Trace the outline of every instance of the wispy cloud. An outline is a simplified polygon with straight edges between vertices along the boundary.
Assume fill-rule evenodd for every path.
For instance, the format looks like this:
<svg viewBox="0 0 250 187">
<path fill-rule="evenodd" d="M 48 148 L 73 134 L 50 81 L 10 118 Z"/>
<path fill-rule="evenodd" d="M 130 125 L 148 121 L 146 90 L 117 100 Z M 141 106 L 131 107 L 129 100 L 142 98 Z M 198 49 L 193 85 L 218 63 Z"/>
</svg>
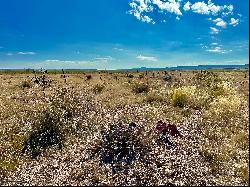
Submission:
<svg viewBox="0 0 250 187">
<path fill-rule="evenodd" d="M 146 56 L 140 55 L 136 57 L 138 59 L 142 61 L 149 61 L 156 62 L 159 60 L 155 57 L 151 56 Z"/>
<path fill-rule="evenodd" d="M 16 54 L 23 55 L 35 55 L 37 53 L 33 52 L 19 52 Z"/>
<path fill-rule="evenodd" d="M 219 46 L 214 46 L 216 47 L 213 47 L 209 49 L 206 50 L 207 52 L 216 53 L 224 54 L 233 51 L 231 50 L 227 50 L 223 49 Z"/>
<path fill-rule="evenodd" d="M 219 30 L 218 29 L 214 27 L 210 27 L 210 33 L 213 34 L 217 34 L 221 31 Z"/>
<path fill-rule="evenodd" d="M 209 45 L 215 46 L 219 44 L 215 42 L 214 42 Z"/>
<path fill-rule="evenodd" d="M 10 52 L 9 52 L 5 55 L 9 56 L 13 56 L 14 54 Z"/>
<path fill-rule="evenodd" d="M 90 68 L 99 67 L 104 67 L 105 65 L 113 60 L 114 60 L 114 58 L 110 56 L 105 56 L 107 57 L 98 57 L 88 60 L 66 60 L 52 59 L 48 59 L 39 64 L 41 67 L 48 68 L 68 68 L 72 67 L 73 68 L 87 68 L 92 67 Z"/>
<path fill-rule="evenodd" d="M 18 52 L 12 53 L 14 52 L 9 52 L 5 55 L 9 56 L 18 55 L 34 55 L 38 53 L 32 52 Z"/>
</svg>

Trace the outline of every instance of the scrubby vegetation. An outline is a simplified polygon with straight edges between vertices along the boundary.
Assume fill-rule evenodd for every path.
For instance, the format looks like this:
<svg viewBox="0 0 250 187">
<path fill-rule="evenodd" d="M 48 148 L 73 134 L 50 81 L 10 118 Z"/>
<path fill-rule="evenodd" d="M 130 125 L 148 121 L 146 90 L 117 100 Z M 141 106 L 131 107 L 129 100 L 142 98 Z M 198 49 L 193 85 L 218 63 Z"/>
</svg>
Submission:
<svg viewBox="0 0 250 187">
<path fill-rule="evenodd" d="M 145 84 L 139 83 L 138 83 L 134 85 L 133 88 L 134 93 L 138 94 L 143 93 L 148 93 L 149 91 L 149 86 Z"/>
<path fill-rule="evenodd" d="M 210 71 L 196 72 L 184 71 L 182 72 L 136 72 L 128 74 L 124 73 L 88 72 L 88 75 L 71 73 L 38 75 L 30 74 L 4 74 L 0 76 L 0 185 L 7 185 L 249 185 L 249 125 L 249 86 L 248 71 L 222 71 L 214 72 Z"/>
</svg>

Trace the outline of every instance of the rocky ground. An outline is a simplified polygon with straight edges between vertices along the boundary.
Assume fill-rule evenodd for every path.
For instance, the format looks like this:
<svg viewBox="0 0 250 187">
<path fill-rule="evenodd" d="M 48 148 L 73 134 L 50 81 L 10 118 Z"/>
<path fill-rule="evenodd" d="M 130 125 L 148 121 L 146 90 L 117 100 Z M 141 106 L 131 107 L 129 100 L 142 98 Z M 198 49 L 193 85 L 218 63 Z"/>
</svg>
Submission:
<svg viewBox="0 0 250 187">
<path fill-rule="evenodd" d="M 0 185 L 6 185 L 249 185 L 249 164 L 249 145 L 248 141 L 249 102 L 248 98 L 249 92 L 248 71 L 209 72 L 189 72 L 143 72 L 127 74 L 123 73 L 113 73 L 57 74 L 36 75 L 32 74 L 0 74 L 0 83 Z M 165 122 L 160 131 L 157 127 L 160 121 Z"/>
</svg>

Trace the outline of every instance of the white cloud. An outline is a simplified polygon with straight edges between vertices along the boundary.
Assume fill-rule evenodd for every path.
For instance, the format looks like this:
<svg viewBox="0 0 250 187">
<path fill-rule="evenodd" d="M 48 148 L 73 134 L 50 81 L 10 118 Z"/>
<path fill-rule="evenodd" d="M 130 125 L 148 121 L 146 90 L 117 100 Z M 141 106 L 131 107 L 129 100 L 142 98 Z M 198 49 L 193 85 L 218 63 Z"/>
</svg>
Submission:
<svg viewBox="0 0 250 187">
<path fill-rule="evenodd" d="M 235 27 L 236 26 L 238 25 L 239 21 L 239 19 L 232 18 L 231 17 L 230 22 L 229 24 Z"/>
<path fill-rule="evenodd" d="M 153 23 L 154 23 L 152 18 L 149 18 L 151 17 L 144 15 L 146 16 L 141 16 L 141 21 L 148 23 L 152 22 Z"/>
<path fill-rule="evenodd" d="M 185 11 L 189 11 L 190 9 L 190 7 L 191 3 L 189 1 L 184 5 L 183 10 Z"/>
<path fill-rule="evenodd" d="M 226 28 L 227 24 L 223 19 L 219 18 L 216 19 L 212 21 L 217 25 L 215 26 L 217 26 L 221 27 Z"/>
<path fill-rule="evenodd" d="M 127 13 L 134 15 L 138 20 L 139 20 L 143 22 L 149 23 L 151 22 L 153 23 L 152 17 L 151 19 L 149 16 L 145 15 L 143 15 L 143 13 L 152 12 L 153 10 L 152 4 L 151 6 L 150 4 L 151 0 L 131 0 L 133 1 L 129 4 L 132 9 Z"/>
<path fill-rule="evenodd" d="M 216 28 L 212 27 L 210 27 L 210 31 L 211 29 L 210 33 L 213 34 L 217 34 L 221 31 Z"/>
<path fill-rule="evenodd" d="M 35 55 L 37 53 L 33 52 L 19 52 L 16 54 L 23 55 Z"/>
<path fill-rule="evenodd" d="M 174 14 L 180 18 L 179 16 L 182 16 L 181 8 L 185 11 L 187 11 L 199 14 L 214 16 L 228 16 L 229 14 L 233 14 L 233 9 L 234 9 L 233 5 L 229 4 L 230 5 L 217 5 L 212 2 L 212 0 L 208 0 L 207 4 L 203 1 L 197 1 L 193 4 L 188 1 L 178 0 L 130 0 L 129 6 L 130 4 L 131 9 L 128 13 L 133 15 L 139 20 L 143 22 L 150 23 L 155 23 L 155 20 L 149 15 L 154 13 L 152 12 L 158 13 L 162 13 L 165 15 L 168 13 Z M 164 18 L 159 22 L 165 22 Z M 223 25 L 223 23 L 219 23 L 219 25 Z"/>
<path fill-rule="evenodd" d="M 170 12 L 168 13 L 173 13 L 177 15 L 182 15 L 181 11 L 180 10 L 180 3 L 175 1 L 176 0 L 169 0 L 165 2 L 161 0 L 153 0 L 152 3 L 152 4 L 157 5 L 160 10 Z"/>
<path fill-rule="evenodd" d="M 148 15 L 145 14 L 155 11 L 153 10 L 157 10 L 160 12 L 165 12 L 172 13 L 176 15 L 181 16 L 182 14 L 180 10 L 180 2 L 175 0 L 170 0 L 166 1 L 162 0 L 132 0 L 129 4 L 131 8 L 131 9 L 128 13 L 133 15 L 139 20 L 143 22 L 156 24 L 155 23 L 155 21 Z"/>
<path fill-rule="evenodd" d="M 216 47 L 213 47 L 209 49 L 206 50 L 207 52 L 216 53 L 224 54 L 233 51 L 231 50 L 225 50 L 218 46 L 214 46 Z"/>
<path fill-rule="evenodd" d="M 163 15 L 156 17 L 160 18 L 159 22 L 163 23 L 167 22 L 166 20 L 166 16 L 168 13 L 176 15 L 176 20 L 180 20 L 182 16 L 182 11 L 204 15 L 209 16 L 209 18 L 205 18 L 210 21 L 215 25 L 212 27 L 210 27 L 211 31 L 210 34 L 218 34 L 219 30 L 214 27 L 227 28 L 228 25 L 237 26 L 240 20 L 235 18 L 228 20 L 228 16 L 233 14 L 234 6 L 231 4 L 216 4 L 211 1 L 213 0 L 203 1 L 199 0 L 195 0 L 191 3 L 187 0 L 130 0 L 129 4 L 132 9 L 127 12 L 134 16 L 142 22 L 154 24 L 157 22 L 154 19 L 158 13 Z M 215 16 L 220 18 L 214 19 Z M 242 14 L 238 14 L 239 18 Z"/>
<path fill-rule="evenodd" d="M 60 60 L 53 60 L 55 59 L 51 60 L 49 59 L 45 61 L 48 62 L 60 62 Z"/>
<path fill-rule="evenodd" d="M 213 20 L 214 23 L 218 23 L 216 22 L 224 21 L 220 18 L 217 18 Z"/>
<path fill-rule="evenodd" d="M 198 2 L 194 3 L 191 7 L 192 11 L 199 14 L 205 14 L 209 15 L 210 13 L 209 7 L 208 7 L 206 3 L 202 2 Z"/>
<path fill-rule="evenodd" d="M 198 2 L 194 3 L 191 7 L 192 11 L 199 14 L 211 15 L 215 16 L 221 13 L 224 15 L 232 14 L 233 9 L 233 5 L 223 5 L 225 6 L 216 5 L 210 0 L 209 0 L 207 4 L 203 1 L 202 2 Z"/>
<path fill-rule="evenodd" d="M 214 43 L 209 44 L 211 45 L 218 45 L 218 43 L 214 42 Z"/>
<path fill-rule="evenodd" d="M 227 24 L 226 22 L 222 20 L 222 21 L 217 22 L 216 25 L 217 26 L 224 28 L 226 28 Z"/>
<path fill-rule="evenodd" d="M 138 59 L 142 61 L 150 61 L 155 62 L 159 60 L 155 57 L 149 56 L 138 55 L 140 56 L 135 57 Z"/>
</svg>

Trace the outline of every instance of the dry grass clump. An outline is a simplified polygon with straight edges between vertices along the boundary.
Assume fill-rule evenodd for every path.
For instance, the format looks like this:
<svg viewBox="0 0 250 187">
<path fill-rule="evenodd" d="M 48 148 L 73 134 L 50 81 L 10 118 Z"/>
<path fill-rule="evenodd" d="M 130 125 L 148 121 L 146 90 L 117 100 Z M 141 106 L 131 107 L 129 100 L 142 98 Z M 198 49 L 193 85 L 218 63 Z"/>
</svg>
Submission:
<svg viewBox="0 0 250 187">
<path fill-rule="evenodd" d="M 229 119 L 240 114 L 241 100 L 241 99 L 239 96 L 235 95 L 231 95 L 229 96 L 219 96 L 214 100 L 210 103 L 210 105 L 209 112 L 215 117 L 226 120 L 227 119 Z"/>
<path fill-rule="evenodd" d="M 149 103 L 160 103 L 164 101 L 164 97 L 161 95 L 154 92 L 155 93 L 150 93 L 146 96 L 145 101 Z"/>
<path fill-rule="evenodd" d="M 96 84 L 93 88 L 93 92 L 96 94 L 100 93 L 104 90 L 105 86 L 103 85 Z"/>
<path fill-rule="evenodd" d="M 225 177 L 222 179 L 222 176 L 229 176 L 234 175 L 240 178 L 242 181 L 247 182 L 246 178 L 244 176 L 244 172 L 239 172 L 239 168 L 231 166 L 244 165 L 249 158 L 246 154 L 246 150 L 250 149 L 249 148 L 248 137 L 248 130 L 247 126 L 248 122 L 248 116 L 240 116 L 246 111 L 244 111 L 247 104 L 240 95 L 239 95 L 233 90 L 232 92 L 228 91 L 226 94 L 218 96 L 210 103 L 209 108 L 204 114 L 203 119 L 204 123 L 202 127 L 204 133 L 204 137 L 207 137 L 206 142 L 203 146 L 203 150 L 206 146 L 206 151 L 202 151 L 202 155 L 207 158 L 210 165 L 211 172 L 219 176 L 218 180 L 223 180 L 228 184 L 232 183 L 232 178 L 228 177 Z M 238 155 L 238 152 L 241 152 L 241 155 Z"/>
</svg>

